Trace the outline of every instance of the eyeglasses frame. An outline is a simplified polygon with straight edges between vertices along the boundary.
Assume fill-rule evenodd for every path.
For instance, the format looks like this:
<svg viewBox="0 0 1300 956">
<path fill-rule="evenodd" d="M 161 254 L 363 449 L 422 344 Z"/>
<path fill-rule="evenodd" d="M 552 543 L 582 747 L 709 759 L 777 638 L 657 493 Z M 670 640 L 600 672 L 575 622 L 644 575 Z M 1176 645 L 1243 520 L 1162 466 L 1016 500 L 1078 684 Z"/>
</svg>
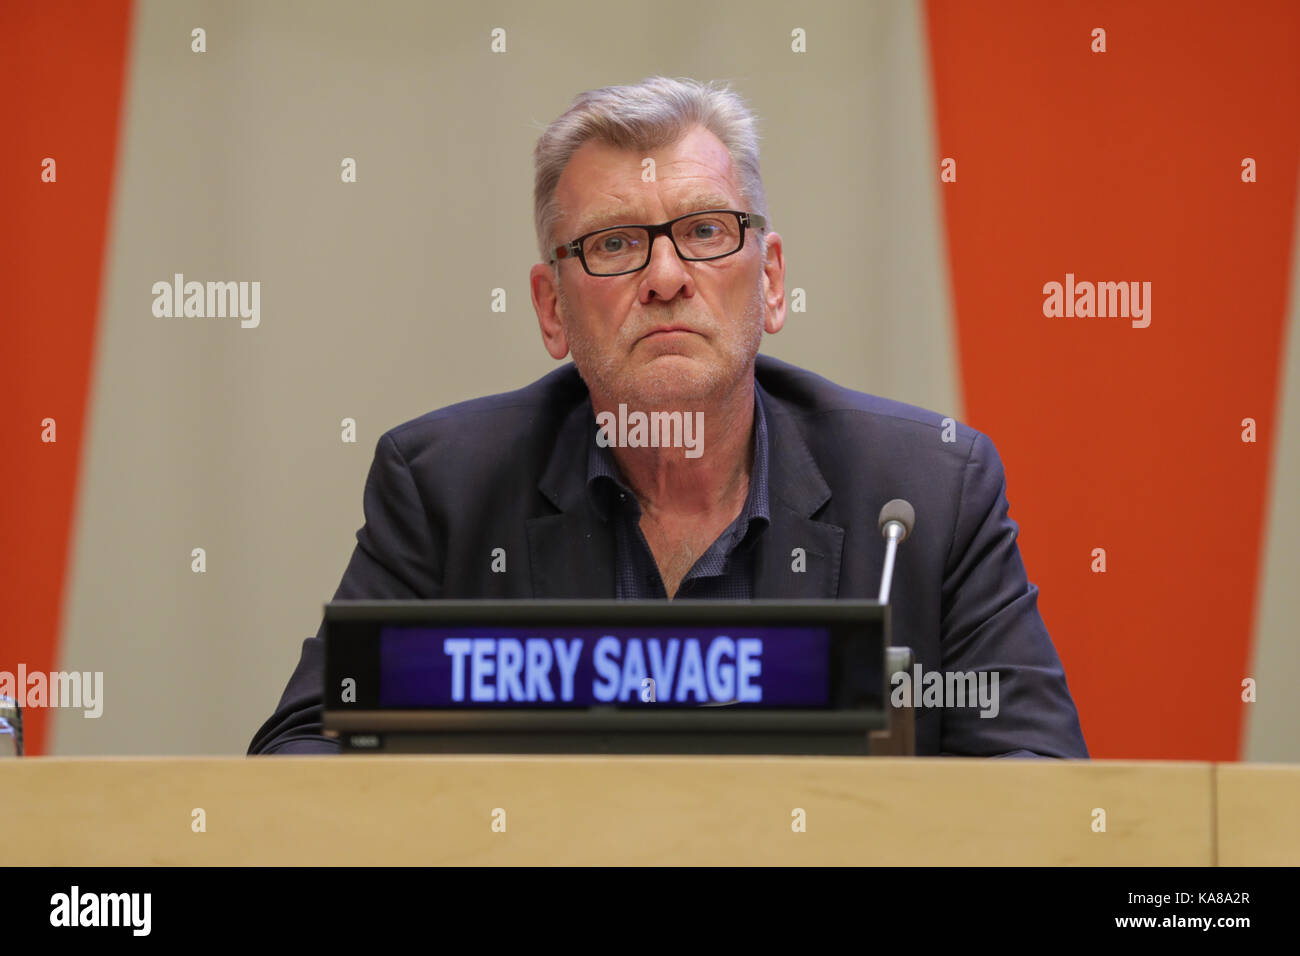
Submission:
<svg viewBox="0 0 1300 956">
<path fill-rule="evenodd" d="M 551 264 L 570 257 L 577 257 L 587 274 L 597 278 L 604 278 L 630 274 L 641 271 L 647 267 L 653 254 L 654 241 L 660 236 L 666 236 L 672 244 L 679 257 L 684 261 L 710 261 L 735 255 L 744 248 L 746 232 L 751 229 L 766 230 L 766 218 L 759 214 L 730 209 L 710 209 L 690 212 L 661 224 L 625 224 L 601 227 L 554 248 Z M 714 256 L 696 258 L 683 255 L 677 246 L 671 230 L 673 225 L 682 220 L 711 213 L 729 213 L 738 216 L 740 228 L 740 243 L 734 251 Z M 641 266 L 618 273 L 600 274 L 592 272 L 585 259 L 582 247 L 586 239 L 603 232 L 631 228 L 645 229 L 649 235 L 646 260 Z"/>
</svg>

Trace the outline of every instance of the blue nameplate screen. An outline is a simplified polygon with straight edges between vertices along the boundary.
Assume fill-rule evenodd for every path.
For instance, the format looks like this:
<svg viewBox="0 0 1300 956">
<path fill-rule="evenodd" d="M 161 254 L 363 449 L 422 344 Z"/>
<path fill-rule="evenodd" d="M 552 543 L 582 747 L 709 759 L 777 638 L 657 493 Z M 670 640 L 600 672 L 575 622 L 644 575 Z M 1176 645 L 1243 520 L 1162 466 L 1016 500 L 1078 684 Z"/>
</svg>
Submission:
<svg viewBox="0 0 1300 956">
<path fill-rule="evenodd" d="M 325 606 L 323 730 L 350 752 L 424 753 L 861 754 L 870 752 L 870 732 L 888 727 L 885 650 L 889 642 L 889 609 L 871 601 L 806 599 L 749 601 L 451 600 L 427 601 L 338 601 Z"/>
<path fill-rule="evenodd" d="M 828 627 L 772 626 L 731 627 L 669 626 L 559 626 L 441 627 L 389 625 L 379 629 L 379 706 L 383 708 L 584 708 L 596 706 L 678 707 L 723 706 L 762 708 L 827 708 L 831 706 L 831 635 Z"/>
</svg>

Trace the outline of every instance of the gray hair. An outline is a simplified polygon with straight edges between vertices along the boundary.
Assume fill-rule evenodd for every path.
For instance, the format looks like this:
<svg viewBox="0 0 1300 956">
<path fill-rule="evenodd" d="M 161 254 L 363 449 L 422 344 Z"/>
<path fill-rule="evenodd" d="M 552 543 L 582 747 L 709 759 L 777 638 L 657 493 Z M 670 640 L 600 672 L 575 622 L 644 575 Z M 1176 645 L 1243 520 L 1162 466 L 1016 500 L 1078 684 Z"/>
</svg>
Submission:
<svg viewBox="0 0 1300 956">
<path fill-rule="evenodd" d="M 561 213 L 555 198 L 557 184 L 572 155 L 587 141 L 595 140 L 619 148 L 645 151 L 674 143 L 692 127 L 700 124 L 717 136 L 729 152 L 742 197 L 752 210 L 770 221 L 759 166 L 757 121 L 738 94 L 725 85 L 705 84 L 692 79 L 655 76 L 633 85 L 607 87 L 578 94 L 572 106 L 545 129 L 535 148 L 534 214 L 538 245 L 544 262 L 550 262 L 552 249 L 557 243 L 553 234 Z M 765 236 L 760 243 L 765 252 Z"/>
</svg>

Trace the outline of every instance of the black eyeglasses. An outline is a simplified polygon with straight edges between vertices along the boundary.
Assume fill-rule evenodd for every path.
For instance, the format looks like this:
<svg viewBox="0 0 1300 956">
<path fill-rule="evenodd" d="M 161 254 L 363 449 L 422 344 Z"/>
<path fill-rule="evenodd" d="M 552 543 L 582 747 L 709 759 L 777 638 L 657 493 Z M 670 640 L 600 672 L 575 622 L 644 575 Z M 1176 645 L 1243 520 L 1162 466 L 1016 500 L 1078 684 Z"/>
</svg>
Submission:
<svg viewBox="0 0 1300 956">
<path fill-rule="evenodd" d="M 590 232 L 554 249 L 551 263 L 576 255 L 589 275 L 601 277 L 621 275 L 639 271 L 649 264 L 654 240 L 661 235 L 669 238 L 681 259 L 688 261 L 707 261 L 733 255 L 743 248 L 746 229 L 766 229 L 766 218 L 757 214 L 733 210 L 716 209 L 691 213 L 658 225 L 618 225 Z"/>
</svg>

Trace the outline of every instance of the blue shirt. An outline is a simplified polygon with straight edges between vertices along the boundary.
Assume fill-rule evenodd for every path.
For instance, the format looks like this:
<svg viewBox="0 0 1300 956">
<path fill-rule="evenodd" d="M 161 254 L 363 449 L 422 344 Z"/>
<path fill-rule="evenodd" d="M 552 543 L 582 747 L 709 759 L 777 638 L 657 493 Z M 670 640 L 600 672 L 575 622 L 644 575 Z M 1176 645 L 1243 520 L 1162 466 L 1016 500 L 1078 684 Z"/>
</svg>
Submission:
<svg viewBox="0 0 1300 956">
<path fill-rule="evenodd" d="M 675 598 L 748 600 L 752 597 L 754 549 L 759 536 L 770 523 L 768 489 L 769 452 L 767 426 L 760 389 L 755 385 L 754 452 L 747 499 L 738 516 L 699 558 L 681 582 Z M 625 484 L 611 450 L 595 441 L 596 429 L 593 415 L 588 454 L 587 491 L 601 519 L 614 523 L 616 550 L 616 598 L 620 600 L 666 599 L 668 595 L 650 548 L 638 524 L 643 511 L 635 495 Z"/>
</svg>

